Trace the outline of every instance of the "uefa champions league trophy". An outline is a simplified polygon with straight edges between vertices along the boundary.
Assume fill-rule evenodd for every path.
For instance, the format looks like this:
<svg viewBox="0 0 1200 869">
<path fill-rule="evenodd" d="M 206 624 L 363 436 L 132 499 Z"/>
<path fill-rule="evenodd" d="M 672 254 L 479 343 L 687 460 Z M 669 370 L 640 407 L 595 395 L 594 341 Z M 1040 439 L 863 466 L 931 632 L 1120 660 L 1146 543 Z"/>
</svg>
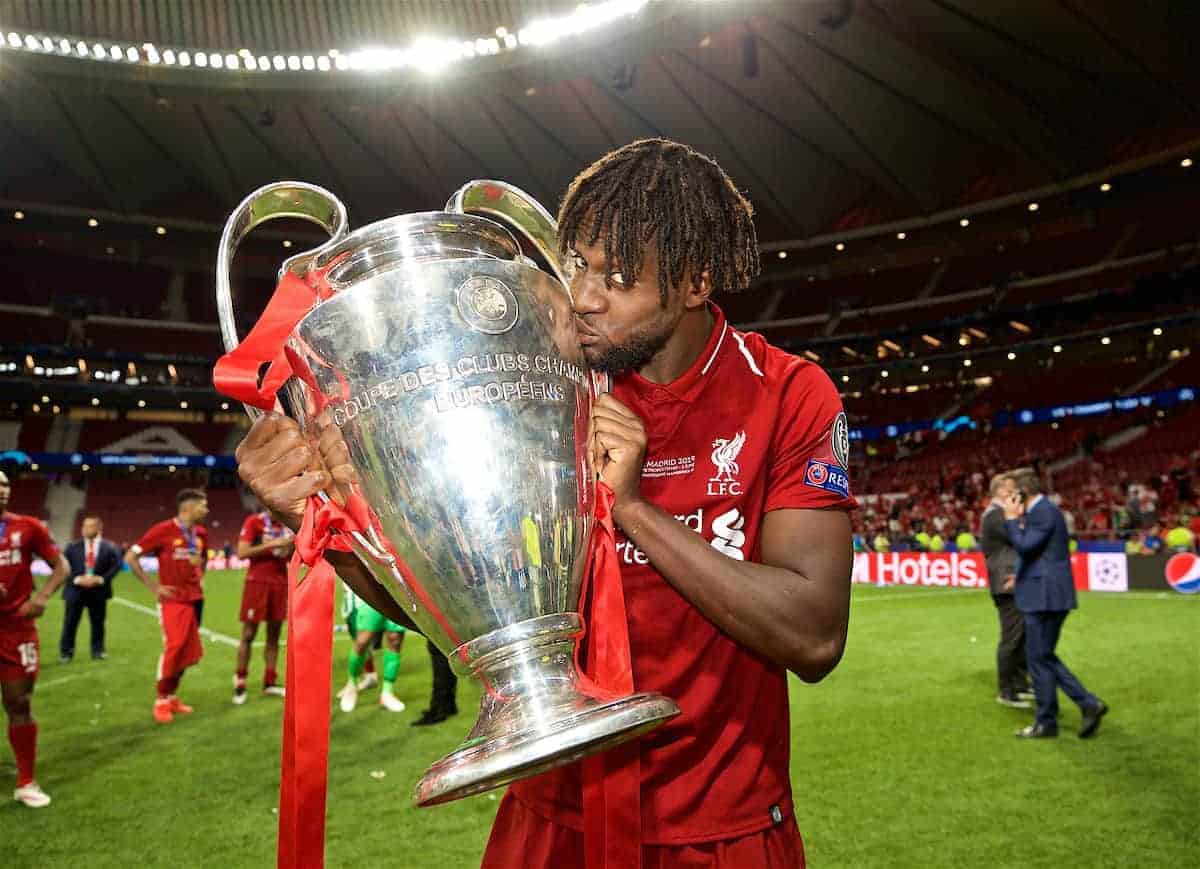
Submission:
<svg viewBox="0 0 1200 869">
<path fill-rule="evenodd" d="M 457 673 L 480 679 L 484 689 L 478 719 L 462 746 L 429 768 L 414 792 L 417 805 L 433 805 L 505 785 L 636 737 L 679 713 L 674 701 L 653 693 L 597 697 L 582 690 L 574 658 L 582 622 L 579 609 L 594 508 L 594 479 L 586 437 L 594 384 L 577 342 L 565 266 L 559 257 L 554 220 L 537 202 L 510 185 L 482 180 L 468 184 L 452 197 L 446 211 L 400 215 L 348 233 L 345 206 L 328 190 L 297 182 L 272 183 L 248 196 L 227 220 L 218 255 L 217 300 L 225 348 L 237 345 L 229 276 L 232 257 L 244 236 L 261 222 L 285 216 L 319 223 L 332 237 L 324 246 L 289 258 L 280 269 L 307 280 L 320 298 L 287 339 L 294 368 L 305 373 L 286 384 L 287 402 L 302 428 L 307 428 L 321 393 L 348 448 L 372 517 L 371 528 L 353 534 L 352 548 L 377 579 L 448 658 Z"/>
</svg>

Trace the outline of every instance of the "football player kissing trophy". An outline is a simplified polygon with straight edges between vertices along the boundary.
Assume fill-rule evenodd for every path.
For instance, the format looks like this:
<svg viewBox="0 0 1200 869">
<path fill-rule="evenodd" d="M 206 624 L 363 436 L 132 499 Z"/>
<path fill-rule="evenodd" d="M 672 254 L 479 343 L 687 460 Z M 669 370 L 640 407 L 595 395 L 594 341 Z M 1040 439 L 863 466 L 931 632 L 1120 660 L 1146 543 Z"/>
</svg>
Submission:
<svg viewBox="0 0 1200 869">
<path fill-rule="evenodd" d="M 345 207 L 332 193 L 308 184 L 284 181 L 261 188 L 245 199 L 227 221 L 218 256 L 217 297 L 224 343 L 230 352 L 238 345 L 229 275 L 235 249 L 250 229 L 275 217 L 304 218 L 329 232 L 329 243 L 290 258 L 281 267 L 281 291 L 288 280 L 312 296 L 283 342 L 286 404 L 303 430 L 327 409 L 343 438 L 358 479 L 359 522 L 344 538 L 378 581 L 448 658 L 458 673 L 479 679 L 484 689 L 478 718 L 462 747 L 430 767 L 415 789 L 418 805 L 437 804 L 510 783 L 636 737 L 679 713 L 670 698 L 600 685 L 577 668 L 577 647 L 585 624 L 580 612 L 586 589 L 598 490 L 588 443 L 589 413 L 597 385 L 578 346 L 569 288 L 569 266 L 559 252 L 554 221 L 542 206 L 514 186 L 475 180 L 456 192 L 443 211 L 400 215 L 348 232 Z"/>
</svg>

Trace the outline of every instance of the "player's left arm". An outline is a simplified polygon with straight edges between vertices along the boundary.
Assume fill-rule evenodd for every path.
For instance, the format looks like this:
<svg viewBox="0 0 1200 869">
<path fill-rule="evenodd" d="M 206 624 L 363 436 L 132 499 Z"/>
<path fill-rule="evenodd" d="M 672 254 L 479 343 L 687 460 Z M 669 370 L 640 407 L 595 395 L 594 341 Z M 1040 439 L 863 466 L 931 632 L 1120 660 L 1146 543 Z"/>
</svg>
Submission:
<svg viewBox="0 0 1200 869">
<path fill-rule="evenodd" d="M 641 419 L 609 394 L 596 400 L 593 414 L 594 460 L 603 480 L 614 489 L 614 520 L 671 584 L 718 627 L 742 645 L 791 670 L 806 681 L 816 682 L 833 670 L 843 654 L 847 635 L 852 561 L 851 524 L 847 512 L 840 509 L 776 509 L 765 514 L 761 538 L 762 564 L 729 558 L 662 509 L 641 498 L 640 479 L 647 439 Z"/>
<path fill-rule="evenodd" d="M 844 510 L 785 509 L 766 514 L 762 531 L 762 563 L 735 560 L 718 551 L 667 512 L 639 498 L 622 503 L 619 495 L 613 515 L 626 534 L 675 588 L 720 629 L 742 645 L 774 661 L 809 682 L 817 682 L 834 669 L 843 654 L 847 637 L 852 559 L 850 518 Z"/>
<path fill-rule="evenodd" d="M 20 607 L 19 614 L 36 618 L 44 613 L 49 600 L 62 585 L 70 572 L 69 564 L 50 536 L 49 532 L 44 526 L 40 526 L 34 544 L 34 549 L 40 557 L 52 567 L 51 577 Z"/>
</svg>

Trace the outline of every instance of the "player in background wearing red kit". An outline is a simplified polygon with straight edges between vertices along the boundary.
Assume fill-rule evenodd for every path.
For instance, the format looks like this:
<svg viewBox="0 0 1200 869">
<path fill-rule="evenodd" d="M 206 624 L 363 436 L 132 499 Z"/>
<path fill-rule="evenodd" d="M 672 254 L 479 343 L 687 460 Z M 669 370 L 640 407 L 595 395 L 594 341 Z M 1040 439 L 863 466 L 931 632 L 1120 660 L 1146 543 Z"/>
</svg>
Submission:
<svg viewBox="0 0 1200 869">
<path fill-rule="evenodd" d="M 592 421 L 594 466 L 616 495 L 613 508 L 636 691 L 658 691 L 676 700 L 682 714 L 638 741 L 641 820 L 602 844 L 641 841 L 640 864 L 646 869 L 685 866 L 755 869 L 804 866 L 803 846 L 792 808 L 787 672 L 817 682 L 837 666 L 846 645 L 852 567 L 847 423 L 838 392 L 821 368 L 772 346 L 762 336 L 733 329 L 710 295 L 746 289 L 760 267 L 751 206 L 717 164 L 683 144 L 647 139 L 611 152 L 578 176 L 567 191 L 559 217 L 560 239 L 574 258 L 572 293 L 581 346 L 591 368 L 615 375 L 613 392 L 594 401 Z M 511 786 L 499 809 L 483 863 L 485 869 L 583 867 L 585 842 L 580 767 L 574 764 Z M 267 507 L 297 528 L 306 498 L 324 486 L 344 491 L 355 477 L 347 449 L 327 415 L 317 419 L 315 442 L 278 413 L 258 419 L 238 450 L 239 474 Z M 328 553 L 339 575 L 382 612 L 403 614 L 355 558 Z"/>
<path fill-rule="evenodd" d="M 157 695 L 153 710 L 154 720 L 161 724 L 171 723 L 175 714 L 190 714 L 194 709 L 180 701 L 176 693 L 184 671 L 204 655 L 199 632 L 203 606 L 203 576 L 208 546 L 208 531 L 200 524 L 208 514 L 207 498 L 203 491 L 185 488 L 176 495 L 177 517 L 154 524 L 125 555 L 125 561 L 135 575 L 157 599 L 164 645 L 157 667 Z M 153 580 L 145 573 L 138 559 L 141 554 L 156 555 L 159 562 L 158 581 Z"/>
<path fill-rule="evenodd" d="M 287 616 L 287 564 L 295 545 L 290 530 L 264 510 L 247 517 L 242 527 L 237 544 L 237 555 L 250 561 L 245 580 L 239 618 L 242 623 L 242 632 L 238 648 L 233 700 L 234 705 L 243 705 L 246 699 L 246 683 L 252 646 L 260 623 L 266 622 L 263 693 L 269 696 L 284 696 L 284 688 L 277 684 L 277 669 L 278 648 L 282 625 Z"/>
<path fill-rule="evenodd" d="M 43 522 L 32 517 L 6 512 L 12 489 L 8 476 L 0 471 L 0 690 L 8 720 L 8 738 L 16 760 L 17 778 L 14 800 L 33 808 L 47 807 L 52 800 L 39 786 L 34 778 L 38 728 L 31 711 L 31 699 L 39 669 L 39 643 L 35 620 L 44 613 L 47 603 L 71 570 Z M 50 578 L 35 594 L 31 568 L 35 556 L 43 559 L 53 569 Z"/>
</svg>

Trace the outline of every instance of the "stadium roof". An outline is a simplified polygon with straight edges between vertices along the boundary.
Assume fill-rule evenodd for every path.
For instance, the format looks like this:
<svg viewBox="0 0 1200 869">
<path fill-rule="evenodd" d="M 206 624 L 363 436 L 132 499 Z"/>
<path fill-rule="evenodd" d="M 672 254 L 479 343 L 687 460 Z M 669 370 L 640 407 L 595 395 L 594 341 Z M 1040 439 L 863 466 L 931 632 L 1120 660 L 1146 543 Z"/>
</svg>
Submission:
<svg viewBox="0 0 1200 869">
<path fill-rule="evenodd" d="M 614 20 L 598 24 L 560 0 L 373 4 L 315 0 L 294 4 L 225 0 L 90 0 L 54 4 L 0 0 L 0 205 L 25 211 L 100 216 L 101 221 L 214 230 L 240 198 L 260 184 L 286 177 L 321 183 L 345 197 L 355 225 L 394 213 L 436 207 L 468 177 L 499 177 L 528 189 L 552 206 L 577 169 L 612 147 L 645 135 L 677 138 L 715 156 L 754 200 L 763 242 L 782 242 L 932 214 L 1069 179 L 1200 137 L 1199 68 L 1183 61 L 1197 13 L 1165 0 L 1138 2 L 874 2 L 623 2 Z M 430 33 L 444 42 L 370 57 L 399 58 L 398 68 L 368 73 L 345 60 L 366 45 L 409 47 Z M 442 68 L 432 50 L 466 41 L 482 47 Z M 221 70 L 178 62 L 184 52 L 221 56 Z M 529 25 L 547 17 L 564 25 L 545 41 Z"/>
</svg>

